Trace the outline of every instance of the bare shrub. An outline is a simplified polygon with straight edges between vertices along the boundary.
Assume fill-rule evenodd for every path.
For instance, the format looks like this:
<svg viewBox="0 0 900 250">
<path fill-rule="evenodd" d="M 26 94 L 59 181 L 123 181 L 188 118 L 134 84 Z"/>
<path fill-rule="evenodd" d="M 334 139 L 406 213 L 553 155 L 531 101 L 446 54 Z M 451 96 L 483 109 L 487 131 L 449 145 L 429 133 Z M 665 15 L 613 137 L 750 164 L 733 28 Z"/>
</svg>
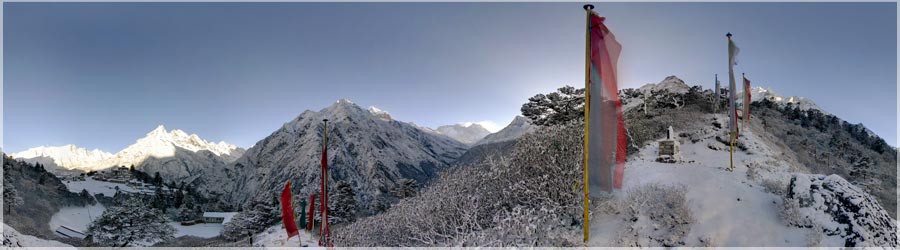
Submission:
<svg viewBox="0 0 900 250">
<path fill-rule="evenodd" d="M 639 187 L 629 191 L 629 196 L 622 201 L 620 209 L 624 214 L 626 224 L 617 236 L 615 242 L 617 246 L 640 247 L 672 247 L 685 245 L 684 239 L 690 231 L 694 219 L 692 215 L 685 197 L 686 188 L 682 186 L 665 186 L 653 183 Z"/>
<path fill-rule="evenodd" d="M 786 194 L 787 186 L 785 183 L 779 180 L 765 179 L 764 179 L 761 184 L 766 192 L 774 194 L 779 196 L 783 196 Z"/>
<path fill-rule="evenodd" d="M 801 206 L 799 201 L 797 199 L 793 199 L 782 196 L 782 202 L 777 205 L 777 209 L 779 218 L 789 226 L 792 226 L 808 228 L 813 226 L 814 222 L 800 211 Z"/>
<path fill-rule="evenodd" d="M 579 243 L 577 232 L 582 222 L 581 177 L 581 163 L 583 123 L 577 120 L 561 125 L 544 127 L 519 139 L 513 152 L 508 158 L 491 158 L 477 165 L 460 166 L 441 173 L 438 179 L 415 196 L 402 200 L 383 213 L 362 219 L 336 230 L 334 234 L 336 245 L 369 247 L 379 246 L 574 246 Z"/>
</svg>

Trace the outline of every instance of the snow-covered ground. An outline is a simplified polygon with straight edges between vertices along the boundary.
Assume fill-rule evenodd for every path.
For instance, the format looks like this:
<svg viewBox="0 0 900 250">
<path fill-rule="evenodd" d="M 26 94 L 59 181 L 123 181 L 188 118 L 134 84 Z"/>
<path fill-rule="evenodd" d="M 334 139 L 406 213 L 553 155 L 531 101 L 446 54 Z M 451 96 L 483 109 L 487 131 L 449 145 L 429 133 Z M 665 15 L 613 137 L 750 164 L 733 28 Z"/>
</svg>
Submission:
<svg viewBox="0 0 900 250">
<path fill-rule="evenodd" d="M 290 239 L 287 239 L 287 233 L 282 223 L 269 228 L 253 237 L 253 246 L 260 246 L 269 248 L 292 247 L 317 247 L 318 241 L 314 236 L 305 230 L 301 229 L 298 236 L 291 237 Z"/>
<path fill-rule="evenodd" d="M 52 216 L 49 225 L 51 231 L 52 231 L 63 225 L 82 232 L 86 232 L 89 225 L 93 220 L 98 218 L 105 211 L 105 207 L 99 203 L 95 205 L 82 207 L 74 206 L 64 207 L 57 213 Z M 183 226 L 178 222 L 167 223 L 177 230 L 173 236 L 178 237 L 187 235 L 205 238 L 211 238 L 219 235 L 223 228 L 223 224 L 219 223 L 203 223 L 190 226 Z"/>
<path fill-rule="evenodd" d="M 177 222 L 169 222 L 168 224 L 176 229 L 175 237 L 179 237 L 188 235 L 193 236 L 204 238 L 210 238 L 218 236 L 221 232 L 223 228 L 223 224 L 217 223 L 202 223 L 189 226 L 184 226 Z"/>
<path fill-rule="evenodd" d="M 651 183 L 683 186 L 687 189 L 686 196 L 694 221 L 684 241 L 686 246 L 702 246 L 701 238 L 709 239 L 717 246 L 739 247 L 744 246 L 760 247 L 807 246 L 809 230 L 786 225 L 778 216 L 778 206 L 782 201 L 780 197 L 766 191 L 759 183 L 760 179 L 779 179 L 790 178 L 788 163 L 773 149 L 750 129 L 743 129 L 741 139 L 748 148 L 748 153 L 735 149 L 734 159 L 735 171 L 731 172 L 725 170 L 729 164 L 729 150 L 713 150 L 709 146 L 718 143 L 711 135 L 695 143 L 682 137 L 681 151 L 685 162 L 671 164 L 655 162 L 658 152 L 658 144 L 654 143 L 642 148 L 638 156 L 627 160 L 622 190 L 613 195 L 617 198 L 625 197 L 631 189 Z M 592 219 L 590 246 L 615 246 L 616 231 L 623 222 L 619 215 L 595 213 Z M 825 245 L 842 246 L 840 238 L 825 238 L 820 242 Z M 760 177 L 754 180 L 747 178 L 748 165 L 754 166 Z M 723 132 L 711 127 L 706 128 L 713 135 Z"/>
<path fill-rule="evenodd" d="M 116 192 L 116 187 L 118 187 L 120 191 L 125 192 L 138 192 L 138 190 L 133 188 L 126 184 L 116 183 L 96 180 L 91 177 L 87 177 L 84 181 L 64 181 L 64 182 L 68 189 L 72 192 L 78 193 L 85 189 L 93 195 L 101 193 L 108 197 L 114 196 Z"/>
<path fill-rule="evenodd" d="M 89 224 L 95 219 L 97 219 L 105 211 L 105 207 L 98 203 L 94 205 L 81 207 L 79 206 L 72 206 L 62 207 L 59 212 L 53 215 L 50 220 L 49 225 L 51 231 L 55 230 L 60 226 L 66 226 L 72 229 L 78 230 L 82 232 L 86 232 Z"/>
<path fill-rule="evenodd" d="M 67 249 L 77 249 L 72 246 L 57 241 L 47 240 L 32 236 L 19 233 L 18 231 L 4 223 L 3 225 L 2 238 L 2 245 L 0 245 L 0 249 L 15 248 L 25 247 L 33 249 L 60 249 L 58 250 Z"/>
</svg>

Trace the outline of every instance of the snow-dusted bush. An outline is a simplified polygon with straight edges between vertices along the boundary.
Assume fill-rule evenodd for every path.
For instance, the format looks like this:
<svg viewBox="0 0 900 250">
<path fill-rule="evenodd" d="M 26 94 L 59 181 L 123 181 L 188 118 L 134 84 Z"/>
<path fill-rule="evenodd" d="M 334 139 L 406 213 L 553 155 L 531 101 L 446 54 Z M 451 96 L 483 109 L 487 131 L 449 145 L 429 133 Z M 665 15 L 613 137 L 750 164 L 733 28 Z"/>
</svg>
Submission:
<svg viewBox="0 0 900 250">
<path fill-rule="evenodd" d="M 763 179 L 761 183 L 762 186 L 766 192 L 774 194 L 779 196 L 783 196 L 786 193 L 787 185 L 783 182 L 779 180 L 767 179 Z"/>
<path fill-rule="evenodd" d="M 782 197 L 782 202 L 777 204 L 777 210 L 779 219 L 783 222 L 789 226 L 808 228 L 812 227 L 814 224 L 808 216 L 801 213 L 800 208 L 800 204 L 798 200 L 786 197 Z"/>
<path fill-rule="evenodd" d="M 91 223 L 88 229 L 88 233 L 93 236 L 93 240 L 103 245 L 110 246 L 124 247 L 133 242 L 138 241 L 151 242 L 159 240 L 163 241 L 172 239 L 175 229 L 171 226 L 167 224 L 167 220 L 162 211 L 148 206 L 144 200 L 135 197 L 125 200 L 121 205 L 113 206 L 104 211 L 100 217 Z"/>
<path fill-rule="evenodd" d="M 788 225 L 809 228 L 821 228 L 820 232 L 829 236 L 837 236 L 844 239 L 844 246 L 852 247 L 875 246 L 897 246 L 897 228 L 895 222 L 881 206 L 875 198 L 837 175 L 830 175 L 794 174 L 791 179 L 779 215 Z"/>
<path fill-rule="evenodd" d="M 581 162 L 583 123 L 575 120 L 562 125 L 544 127 L 519 139 L 513 152 L 508 158 L 493 159 L 474 166 L 460 166 L 442 173 L 439 179 L 424 189 L 416 196 L 400 201 L 383 213 L 362 219 L 335 230 L 334 234 L 336 245 L 343 246 L 573 246 L 580 243 L 577 234 L 581 221 L 582 205 L 581 194 L 582 181 Z"/>
<path fill-rule="evenodd" d="M 685 245 L 685 238 L 690 231 L 692 224 L 694 220 L 685 197 L 686 188 L 682 186 L 665 186 L 653 183 L 635 188 L 628 192 L 628 197 L 621 201 L 619 210 L 624 214 L 625 224 L 623 228 L 619 230 L 615 242 L 617 246 L 640 247 L 669 247 Z"/>
<path fill-rule="evenodd" d="M 243 211 L 235 215 L 229 223 L 225 224 L 222 230 L 222 234 L 226 239 L 234 241 L 263 231 L 270 226 L 281 220 L 281 213 L 277 206 L 269 203 L 257 201 Z"/>
</svg>

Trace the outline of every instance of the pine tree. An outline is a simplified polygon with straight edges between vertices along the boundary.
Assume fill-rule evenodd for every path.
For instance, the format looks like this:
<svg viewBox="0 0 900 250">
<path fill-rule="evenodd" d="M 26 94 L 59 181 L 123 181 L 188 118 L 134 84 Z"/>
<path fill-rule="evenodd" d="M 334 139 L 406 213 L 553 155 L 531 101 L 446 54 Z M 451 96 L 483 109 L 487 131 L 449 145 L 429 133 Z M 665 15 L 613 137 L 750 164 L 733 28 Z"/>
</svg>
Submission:
<svg viewBox="0 0 900 250">
<path fill-rule="evenodd" d="M 161 186 L 157 186 L 152 203 L 153 207 L 159 209 L 163 211 L 167 208 L 167 204 L 166 199 Z"/>
<path fill-rule="evenodd" d="M 415 196 L 417 192 L 418 188 L 418 184 L 415 180 L 409 179 L 401 179 L 391 191 L 394 196 L 400 199 L 403 199 L 409 197 Z"/>
<path fill-rule="evenodd" d="M 3 201 L 5 205 L 7 215 L 11 210 L 12 208 L 24 204 L 23 198 L 19 195 L 18 190 L 13 186 L 11 181 L 5 178 L 3 185 Z"/>
<path fill-rule="evenodd" d="M 163 181 L 159 172 L 156 172 L 153 179 L 154 185 L 158 186 L 162 186 L 163 182 Z"/>
<path fill-rule="evenodd" d="M 329 199 L 329 222 L 338 223 L 354 221 L 358 210 L 358 206 L 355 192 L 350 184 L 345 181 L 339 181 L 335 184 L 334 191 Z"/>
<path fill-rule="evenodd" d="M 88 204 L 95 204 L 95 201 L 91 194 L 85 189 L 84 189 L 80 192 L 80 196 L 85 199 L 90 203 Z"/>
<path fill-rule="evenodd" d="M 299 210 L 299 221 L 298 227 L 303 228 L 305 228 L 308 223 L 306 218 L 307 214 L 305 211 L 307 204 L 305 200 L 302 196 L 297 196 L 299 197 L 294 197 L 295 199 L 300 201 L 299 203 L 299 207 L 293 209 L 295 210 Z"/>
<path fill-rule="evenodd" d="M 565 86 L 560 88 L 556 91 L 546 95 L 540 94 L 531 97 L 521 108 L 522 115 L 528 118 L 536 125 L 545 126 L 564 123 L 570 120 L 578 119 L 583 117 L 585 91 L 582 87 L 577 89 L 571 86 Z"/>
<path fill-rule="evenodd" d="M 181 207 L 183 203 L 185 198 L 183 193 L 182 190 L 179 189 L 174 192 L 173 202 L 173 206 L 176 207 Z"/>
<path fill-rule="evenodd" d="M 135 241 L 145 241 L 168 240 L 172 239 L 175 231 L 173 227 L 167 224 L 167 220 L 162 211 L 147 206 L 140 198 L 133 197 L 126 200 L 121 205 L 113 206 L 104 211 L 100 217 L 90 224 L 88 230 L 89 234 L 93 236 L 93 240 L 103 245 L 123 247 Z"/>
</svg>

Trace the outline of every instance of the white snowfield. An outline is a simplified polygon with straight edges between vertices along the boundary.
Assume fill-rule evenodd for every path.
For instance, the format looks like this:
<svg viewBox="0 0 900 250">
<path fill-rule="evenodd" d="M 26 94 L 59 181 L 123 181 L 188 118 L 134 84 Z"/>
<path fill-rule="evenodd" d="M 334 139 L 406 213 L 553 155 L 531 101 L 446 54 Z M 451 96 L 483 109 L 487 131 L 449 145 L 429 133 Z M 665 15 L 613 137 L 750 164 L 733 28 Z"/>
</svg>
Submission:
<svg viewBox="0 0 900 250">
<path fill-rule="evenodd" d="M 702 246 L 706 244 L 728 247 L 804 247 L 810 245 L 842 247 L 846 239 L 840 235 L 828 236 L 819 229 L 811 229 L 791 226 L 778 216 L 783 198 L 766 190 L 762 181 L 780 181 L 786 185 L 793 176 L 820 176 L 792 173 L 792 166 L 798 163 L 782 155 L 782 151 L 774 148 L 766 137 L 757 135 L 758 127 L 742 130 L 740 139 L 748 148 L 747 152 L 735 149 L 734 160 L 735 172 L 724 171 L 729 165 L 729 152 L 726 147 L 714 151 L 715 144 L 723 145 L 714 138 L 726 129 L 715 129 L 710 124 L 698 130 L 708 132 L 707 137 L 693 144 L 690 139 L 681 138 L 681 151 L 686 161 L 672 164 L 655 162 L 658 152 L 656 143 L 642 147 L 638 155 L 627 159 L 622 190 L 614 192 L 613 199 L 622 199 L 635 188 L 651 183 L 673 186 L 682 186 L 686 188 L 686 196 L 694 221 L 684 240 L 685 246 Z M 625 218 L 619 215 L 594 211 L 591 221 L 589 246 L 618 246 L 615 242 L 618 232 L 625 223 Z M 803 211 L 814 215 L 820 224 L 835 223 L 835 218 L 820 210 Z M 655 225 L 643 227 L 641 235 L 651 235 Z M 720 122 L 727 121 L 727 116 L 715 115 Z M 885 242 L 870 242 L 862 245 L 885 245 Z M 748 166 L 754 168 L 750 175 L 755 177 L 748 177 Z M 835 175 L 827 177 L 842 179 Z M 713 119 L 711 114 L 704 119 Z M 892 221 L 890 227 L 896 228 Z"/>
<path fill-rule="evenodd" d="M 2 244 L 0 244 L 0 248 L 5 249 L 14 248 L 43 249 L 66 250 L 73 250 L 78 249 L 73 246 L 56 241 L 43 239 L 36 237 L 19 233 L 18 231 L 4 223 L 3 225 L 2 238 Z"/>
<path fill-rule="evenodd" d="M 87 190 L 91 194 L 102 194 L 107 197 L 113 197 L 118 189 L 119 191 L 128 193 L 147 192 L 153 193 L 154 189 L 138 190 L 126 184 L 101 181 L 96 180 L 91 177 L 87 177 L 84 181 L 63 181 L 70 192 L 79 193 L 83 190 Z"/>
<path fill-rule="evenodd" d="M 51 218 L 49 225 L 50 230 L 53 231 L 61 226 L 65 226 L 79 231 L 83 233 L 87 232 L 88 227 L 92 221 L 100 217 L 106 209 L 103 205 L 98 203 L 94 205 L 81 207 L 77 206 L 70 206 L 62 207 L 59 212 L 55 213 Z"/>
<path fill-rule="evenodd" d="M 290 239 L 287 238 L 287 234 L 283 224 L 279 222 L 279 224 L 271 227 L 260 233 L 253 236 L 253 247 L 264 247 L 267 249 L 278 249 L 282 248 L 286 249 L 296 247 L 318 247 L 318 241 L 314 236 L 302 228 L 301 228 L 298 236 L 291 237 Z"/>
</svg>

